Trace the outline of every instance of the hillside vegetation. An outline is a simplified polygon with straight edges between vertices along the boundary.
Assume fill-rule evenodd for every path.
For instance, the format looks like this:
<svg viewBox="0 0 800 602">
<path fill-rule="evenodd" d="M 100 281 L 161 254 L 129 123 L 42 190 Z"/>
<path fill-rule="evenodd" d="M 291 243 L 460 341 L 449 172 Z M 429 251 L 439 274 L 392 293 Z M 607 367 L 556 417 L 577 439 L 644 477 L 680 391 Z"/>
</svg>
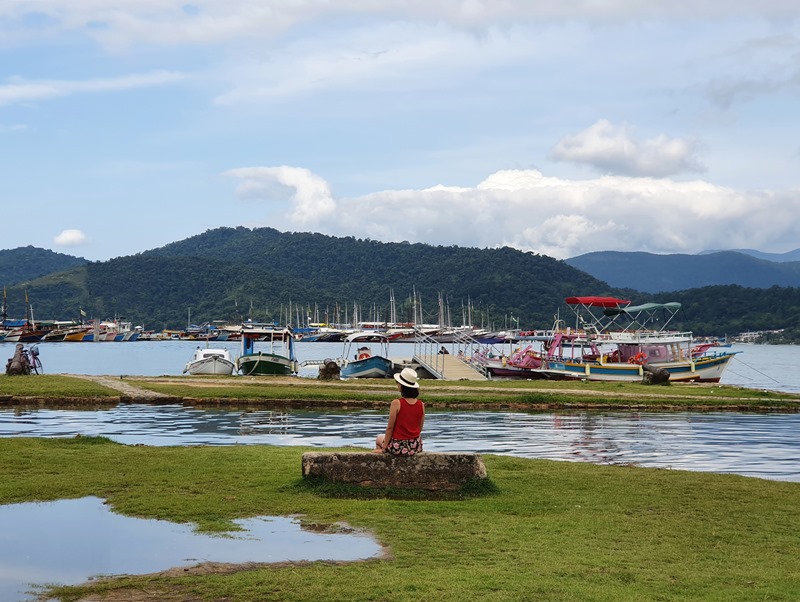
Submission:
<svg viewBox="0 0 800 602">
<path fill-rule="evenodd" d="M 421 302 L 425 321 L 438 322 L 440 294 L 450 313 L 450 322 L 459 325 L 470 307 L 472 322 L 500 329 L 509 324 L 549 326 L 560 303 L 567 295 L 612 293 L 607 285 L 555 259 L 508 248 L 480 249 L 401 243 L 390 243 L 305 233 L 282 233 L 270 228 L 219 228 L 145 253 L 97 262 L 25 283 L 38 317 L 67 319 L 77 317 L 81 306 L 91 316 L 106 318 L 118 315 L 149 328 L 185 327 L 191 310 L 192 323 L 219 320 L 286 320 L 287 307 L 300 308 L 302 319 L 309 310 L 323 320 L 352 318 L 353 304 L 359 304 L 361 319 L 389 319 L 390 294 L 395 293 L 397 320 L 413 320 L 414 296 Z M 22 286 L 9 289 L 10 313 L 24 313 Z M 298 315 L 293 309 L 292 322 Z"/>
<path fill-rule="evenodd" d="M 29 246 L 8 250 L 0 250 L 0 285 L 7 287 L 20 283 L 32 280 L 41 276 L 58 272 L 77 266 L 83 265 L 87 263 L 85 259 Z"/>
<path fill-rule="evenodd" d="M 102 262 L 90 262 L 8 287 L 9 315 L 22 317 L 26 289 L 39 319 L 78 319 L 80 307 L 91 317 L 106 319 L 120 316 L 148 329 L 180 328 L 191 322 L 256 320 L 304 322 L 308 313 L 322 321 L 352 320 L 354 303 L 359 306 L 361 320 L 390 320 L 390 296 L 394 294 L 397 321 L 412 321 L 415 308 L 425 322 L 439 322 L 440 300 L 447 311 L 444 321 L 457 326 L 464 321 L 495 330 L 514 327 L 548 329 L 557 313 L 568 321 L 572 316 L 563 299 L 577 295 L 610 295 L 629 299 L 634 303 L 678 301 L 684 306 L 670 325 L 704 335 L 725 335 L 751 330 L 786 330 L 778 336 L 781 341 L 800 340 L 800 287 L 770 285 L 766 288 L 725 285 L 710 286 L 699 278 L 697 287 L 656 294 L 612 286 L 560 260 L 508 248 L 483 249 L 403 243 L 390 243 L 309 233 L 283 233 L 270 228 L 237 228 L 220 228 L 143 253 Z M 739 253 L 717 253 L 726 260 L 724 272 L 746 272 L 751 261 L 761 261 Z M 704 256 L 684 256 L 690 260 L 702 260 Z M 687 272 L 699 271 L 688 262 Z"/>
</svg>

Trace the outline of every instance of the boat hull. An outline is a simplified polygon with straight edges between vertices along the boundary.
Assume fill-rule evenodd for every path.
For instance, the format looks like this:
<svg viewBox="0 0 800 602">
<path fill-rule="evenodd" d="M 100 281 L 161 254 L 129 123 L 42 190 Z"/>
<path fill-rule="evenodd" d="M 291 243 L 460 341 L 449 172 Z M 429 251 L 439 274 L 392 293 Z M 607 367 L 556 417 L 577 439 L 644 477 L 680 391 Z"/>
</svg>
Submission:
<svg viewBox="0 0 800 602">
<path fill-rule="evenodd" d="M 210 357 L 189 362 L 183 372 L 192 375 L 232 375 L 236 365 L 231 361 L 223 358 L 215 357 Z"/>
<path fill-rule="evenodd" d="M 630 382 L 642 382 L 644 372 L 643 366 L 635 364 L 586 362 L 566 360 L 547 360 L 536 372 L 545 378 L 556 379 L 577 379 L 591 381 Z M 705 356 L 692 361 L 657 363 L 650 364 L 651 366 L 664 369 L 669 372 L 669 382 L 719 382 L 730 360 L 735 356 L 734 352 L 710 356 Z"/>
<path fill-rule="evenodd" d="M 348 361 L 341 365 L 340 374 L 340 378 L 387 378 L 391 373 L 393 368 L 393 364 L 392 360 L 379 356 L 372 356 L 365 359 Z"/>
<path fill-rule="evenodd" d="M 255 352 L 256 353 L 246 354 L 239 357 L 236 362 L 237 370 L 244 375 L 291 375 L 297 373 L 297 363 L 287 357 L 271 353 Z"/>
</svg>

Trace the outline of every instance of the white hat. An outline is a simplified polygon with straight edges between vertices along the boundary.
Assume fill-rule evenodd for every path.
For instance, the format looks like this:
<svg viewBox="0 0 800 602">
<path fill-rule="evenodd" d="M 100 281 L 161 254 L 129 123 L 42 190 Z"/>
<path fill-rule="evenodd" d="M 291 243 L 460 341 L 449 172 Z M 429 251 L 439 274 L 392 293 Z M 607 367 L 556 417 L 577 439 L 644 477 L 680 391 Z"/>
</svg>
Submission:
<svg viewBox="0 0 800 602">
<path fill-rule="evenodd" d="M 393 375 L 393 376 L 397 382 L 404 386 L 412 388 L 419 388 L 419 385 L 417 381 L 418 377 L 417 372 L 411 368 L 404 368 L 401 372 Z"/>
</svg>

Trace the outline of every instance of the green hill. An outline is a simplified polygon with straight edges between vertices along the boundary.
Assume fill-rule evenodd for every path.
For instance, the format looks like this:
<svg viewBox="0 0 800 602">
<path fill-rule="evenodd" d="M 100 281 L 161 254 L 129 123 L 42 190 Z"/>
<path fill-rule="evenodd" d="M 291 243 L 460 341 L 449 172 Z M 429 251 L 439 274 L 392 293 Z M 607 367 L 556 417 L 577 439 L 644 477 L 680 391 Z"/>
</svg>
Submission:
<svg viewBox="0 0 800 602">
<path fill-rule="evenodd" d="M 247 319 L 285 320 L 290 303 L 303 316 L 316 311 L 321 320 L 343 320 L 346 314 L 351 317 L 353 304 L 359 304 L 361 319 L 389 319 L 390 293 L 395 295 L 398 320 L 412 320 L 414 295 L 421 301 L 424 320 L 438 322 L 440 294 L 450 312 L 450 323 L 460 324 L 469 307 L 473 323 L 500 329 L 514 325 L 543 328 L 551 325 L 554 311 L 566 296 L 577 294 L 608 294 L 608 286 L 556 259 L 506 248 L 482 249 L 381 242 L 308 233 L 282 233 L 270 228 L 247 229 L 242 227 L 218 229 L 136 255 L 98 262 L 31 281 L 27 287 L 38 316 L 64 319 L 77 317 L 80 306 L 95 317 L 122 316 L 147 328 L 184 327 L 191 311 L 192 322 Z M 293 308 L 291 321 L 296 322 L 297 313 Z M 24 305 L 15 311 L 22 315 Z"/>
<path fill-rule="evenodd" d="M 86 259 L 80 258 L 30 246 L 7 250 L 0 250 L 0 285 L 7 287 L 15 284 L 22 283 L 49 274 L 61 271 L 88 263 Z"/>
<path fill-rule="evenodd" d="M 270 228 L 219 228 L 156 249 L 103 262 L 90 262 L 8 287 L 9 316 L 24 316 L 26 289 L 39 319 L 75 319 L 82 307 L 90 318 L 123 317 L 147 329 L 184 328 L 190 316 L 193 324 L 220 320 L 236 322 L 246 319 L 301 323 L 309 316 L 326 322 L 352 320 L 354 303 L 359 306 L 361 320 L 390 320 L 390 297 L 394 294 L 397 321 L 412 321 L 415 308 L 425 322 L 439 322 L 440 298 L 448 316 L 444 320 L 456 326 L 466 322 L 496 330 L 518 326 L 524 329 L 549 328 L 557 311 L 568 320 L 573 316 L 564 304 L 565 297 L 579 295 L 610 295 L 629 299 L 634 303 L 678 301 L 684 306 L 671 325 L 703 335 L 724 335 L 750 330 L 786 329 L 786 340 L 800 340 L 800 288 L 792 286 L 746 287 L 734 284 L 709 286 L 701 279 L 697 288 L 655 294 L 612 286 L 560 260 L 508 248 L 485 249 L 382 242 L 309 233 L 283 233 Z M 741 254 L 722 252 L 727 272 L 741 271 Z"/>
</svg>

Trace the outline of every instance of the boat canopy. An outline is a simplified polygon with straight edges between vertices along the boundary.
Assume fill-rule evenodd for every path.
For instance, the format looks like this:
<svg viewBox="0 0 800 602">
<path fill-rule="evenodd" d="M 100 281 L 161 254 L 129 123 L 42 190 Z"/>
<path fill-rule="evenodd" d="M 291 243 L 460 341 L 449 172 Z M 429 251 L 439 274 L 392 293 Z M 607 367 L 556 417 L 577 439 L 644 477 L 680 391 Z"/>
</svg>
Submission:
<svg viewBox="0 0 800 602">
<path fill-rule="evenodd" d="M 580 297 L 569 297 L 565 300 L 568 305 L 582 305 L 590 307 L 618 308 L 621 306 L 626 306 L 630 304 L 630 300 L 625 300 L 611 297 L 589 296 L 584 296 Z"/>
<path fill-rule="evenodd" d="M 621 314 L 637 314 L 641 312 L 650 312 L 665 309 L 673 313 L 678 311 L 682 304 L 678 302 L 670 302 L 666 303 L 647 303 L 635 306 L 622 307 L 618 308 L 606 308 L 603 313 L 608 316 L 611 316 Z"/>
<path fill-rule="evenodd" d="M 345 340 L 347 343 L 353 342 L 380 342 L 389 340 L 388 334 L 384 332 L 366 331 L 361 331 L 348 335 Z"/>
</svg>

